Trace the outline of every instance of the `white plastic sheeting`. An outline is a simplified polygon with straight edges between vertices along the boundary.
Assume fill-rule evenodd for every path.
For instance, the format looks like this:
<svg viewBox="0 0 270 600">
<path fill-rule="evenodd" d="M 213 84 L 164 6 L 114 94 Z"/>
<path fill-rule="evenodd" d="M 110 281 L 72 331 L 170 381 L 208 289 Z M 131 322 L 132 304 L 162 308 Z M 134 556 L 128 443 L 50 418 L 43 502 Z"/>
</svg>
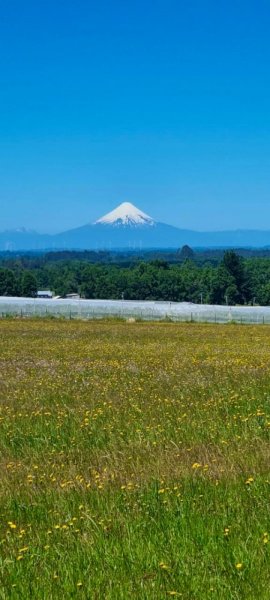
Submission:
<svg viewBox="0 0 270 600">
<path fill-rule="evenodd" d="M 155 320 L 170 319 L 176 321 L 215 322 L 222 323 L 230 322 L 245 323 L 270 323 L 270 307 L 233 307 L 202 304 L 146 301 L 106 300 L 96 300 L 46 299 L 28 298 L 0 297 L 0 317 L 15 315 L 24 317 L 37 316 L 48 316 L 89 319 L 109 317 L 120 317 L 126 319 L 131 318 L 147 320 Z"/>
</svg>

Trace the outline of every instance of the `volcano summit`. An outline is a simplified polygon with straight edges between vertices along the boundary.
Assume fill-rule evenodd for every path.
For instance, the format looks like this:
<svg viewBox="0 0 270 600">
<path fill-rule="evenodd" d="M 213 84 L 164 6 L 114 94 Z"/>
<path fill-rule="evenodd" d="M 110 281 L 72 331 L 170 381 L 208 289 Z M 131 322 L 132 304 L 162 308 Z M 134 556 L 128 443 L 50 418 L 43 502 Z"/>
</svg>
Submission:
<svg viewBox="0 0 270 600">
<path fill-rule="evenodd" d="M 128 202 L 124 202 L 112 211 L 107 214 L 96 221 L 94 224 L 99 224 L 119 227 L 123 226 L 128 227 L 154 226 L 155 222 L 151 217 L 136 207 L 132 204 Z"/>
</svg>

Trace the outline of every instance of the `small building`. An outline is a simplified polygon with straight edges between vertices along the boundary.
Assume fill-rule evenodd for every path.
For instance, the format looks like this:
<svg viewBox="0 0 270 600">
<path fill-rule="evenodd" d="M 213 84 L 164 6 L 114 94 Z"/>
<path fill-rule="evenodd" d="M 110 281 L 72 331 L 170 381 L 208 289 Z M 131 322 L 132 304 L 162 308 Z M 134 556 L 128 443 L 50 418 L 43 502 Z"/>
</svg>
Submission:
<svg viewBox="0 0 270 600">
<path fill-rule="evenodd" d="M 38 290 L 37 293 L 36 297 L 39 298 L 52 299 L 53 297 L 53 292 L 49 290 Z"/>
</svg>

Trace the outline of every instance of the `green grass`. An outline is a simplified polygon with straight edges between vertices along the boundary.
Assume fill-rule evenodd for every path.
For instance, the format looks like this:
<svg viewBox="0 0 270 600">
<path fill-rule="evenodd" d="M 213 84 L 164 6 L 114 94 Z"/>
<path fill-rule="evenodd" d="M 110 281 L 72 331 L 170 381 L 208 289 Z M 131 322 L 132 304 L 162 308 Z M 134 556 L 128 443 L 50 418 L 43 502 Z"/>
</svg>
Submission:
<svg viewBox="0 0 270 600">
<path fill-rule="evenodd" d="M 189 600 L 269 599 L 270 526 L 269 521 L 270 465 L 270 347 L 268 326 L 221 326 L 198 324 L 51 321 L 41 319 L 0 321 L 0 599 L 56 599 L 60 598 L 115 599 L 137 598 L 158 600 L 173 597 Z"/>
</svg>

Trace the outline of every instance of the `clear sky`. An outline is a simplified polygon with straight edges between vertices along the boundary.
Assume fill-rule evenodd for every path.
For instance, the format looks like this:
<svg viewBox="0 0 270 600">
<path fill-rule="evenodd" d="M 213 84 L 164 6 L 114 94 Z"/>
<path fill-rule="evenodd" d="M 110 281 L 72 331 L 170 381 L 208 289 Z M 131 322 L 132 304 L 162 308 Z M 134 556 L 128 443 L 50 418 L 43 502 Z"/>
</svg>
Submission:
<svg viewBox="0 0 270 600">
<path fill-rule="evenodd" d="M 270 0 L 1 0 L 0 32 L 0 230 L 23 226 L 41 231 L 59 231 L 91 222 L 123 201 L 130 201 L 155 218 L 181 227 L 199 230 L 249 228 L 270 229 Z"/>
</svg>

